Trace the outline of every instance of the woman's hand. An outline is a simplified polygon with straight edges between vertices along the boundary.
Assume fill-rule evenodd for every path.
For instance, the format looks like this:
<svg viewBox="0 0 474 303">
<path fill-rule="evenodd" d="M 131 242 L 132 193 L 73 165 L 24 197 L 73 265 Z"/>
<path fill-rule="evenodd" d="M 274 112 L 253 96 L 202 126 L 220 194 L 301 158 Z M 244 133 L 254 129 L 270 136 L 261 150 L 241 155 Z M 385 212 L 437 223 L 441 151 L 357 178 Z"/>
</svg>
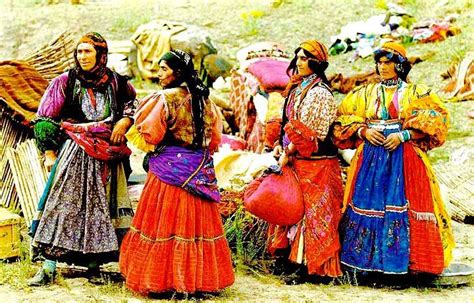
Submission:
<svg viewBox="0 0 474 303">
<path fill-rule="evenodd" d="M 279 166 L 282 168 L 287 165 L 287 164 L 289 160 L 289 155 L 285 152 L 283 152 L 280 156 L 278 162 Z"/>
<path fill-rule="evenodd" d="M 392 133 L 390 134 L 389 134 L 383 143 L 384 148 L 388 150 L 389 151 L 394 151 L 401 143 L 400 137 L 399 137 L 398 133 Z"/>
<path fill-rule="evenodd" d="M 112 144 L 118 144 L 125 143 L 126 141 L 125 135 L 127 131 L 133 123 L 133 122 L 130 118 L 126 117 L 120 119 L 115 125 L 112 131 L 112 134 L 110 139 Z"/>
<path fill-rule="evenodd" d="M 274 157 L 278 159 L 281 155 L 283 153 L 283 149 L 281 145 L 278 145 L 274 147 L 273 152 L 272 151 L 273 157 Z"/>
<path fill-rule="evenodd" d="M 384 135 L 380 132 L 374 129 L 372 129 L 368 128 L 365 132 L 364 136 L 372 145 L 379 146 L 383 145 L 386 139 Z"/>
<path fill-rule="evenodd" d="M 44 165 L 48 172 L 50 172 L 57 158 L 56 152 L 53 150 L 46 150 L 44 153 Z"/>
</svg>

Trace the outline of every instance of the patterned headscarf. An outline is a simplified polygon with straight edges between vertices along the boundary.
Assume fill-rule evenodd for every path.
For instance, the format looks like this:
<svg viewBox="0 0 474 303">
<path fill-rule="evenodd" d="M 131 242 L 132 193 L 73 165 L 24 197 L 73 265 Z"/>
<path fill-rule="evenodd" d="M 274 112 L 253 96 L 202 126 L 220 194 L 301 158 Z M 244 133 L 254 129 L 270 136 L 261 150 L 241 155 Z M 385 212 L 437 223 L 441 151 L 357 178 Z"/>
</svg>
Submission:
<svg viewBox="0 0 474 303">
<path fill-rule="evenodd" d="M 303 42 L 302 42 L 299 47 L 307 51 L 313 55 L 316 59 L 322 62 L 327 62 L 328 60 L 328 51 L 325 45 L 320 42 L 316 40 L 308 40 Z"/>
<path fill-rule="evenodd" d="M 328 51 L 325 45 L 320 42 L 316 40 L 308 40 L 301 43 L 295 51 L 295 56 L 290 64 L 290 66 L 287 71 L 288 74 L 292 69 L 295 73 L 296 67 L 297 54 L 301 49 L 311 54 L 314 58 L 309 59 L 315 61 L 320 67 L 322 71 L 318 76 L 320 77 L 323 82 L 328 83 L 327 79 L 324 72 L 328 65 Z M 303 77 L 298 74 L 288 75 L 290 75 L 290 80 L 285 89 L 282 93 L 282 96 L 287 97 L 292 89 L 293 89 L 303 81 Z"/>
<path fill-rule="evenodd" d="M 207 98 L 209 94 L 209 90 L 199 78 L 197 72 L 195 71 L 193 62 L 191 56 L 187 53 L 183 51 L 178 49 L 174 49 L 164 54 L 160 59 L 160 61 L 165 61 L 170 68 L 176 73 L 180 74 L 177 80 L 182 82 L 186 82 L 189 87 L 193 89 L 195 88 L 204 98 Z M 180 83 L 176 83 L 179 85 Z"/>
<path fill-rule="evenodd" d="M 99 34 L 95 32 L 90 32 L 83 36 L 78 42 L 75 50 L 74 55 L 76 66 L 75 70 L 78 78 L 82 84 L 86 87 L 100 87 L 109 82 L 109 70 L 106 66 L 107 64 L 108 48 L 106 40 Z M 84 71 L 80 66 L 79 62 L 77 58 L 77 46 L 83 43 L 87 43 L 92 45 L 96 51 L 96 65 L 89 71 Z"/>
</svg>

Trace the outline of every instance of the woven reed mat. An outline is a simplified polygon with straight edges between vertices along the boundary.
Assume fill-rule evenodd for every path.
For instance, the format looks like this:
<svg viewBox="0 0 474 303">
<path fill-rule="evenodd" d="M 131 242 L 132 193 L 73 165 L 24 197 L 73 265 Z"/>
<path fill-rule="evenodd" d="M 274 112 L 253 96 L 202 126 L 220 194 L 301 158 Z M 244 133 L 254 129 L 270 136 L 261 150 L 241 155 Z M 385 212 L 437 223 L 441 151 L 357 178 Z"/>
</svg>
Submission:
<svg viewBox="0 0 474 303">
<path fill-rule="evenodd" d="M 449 211 L 453 219 L 459 222 L 465 222 L 466 218 L 474 219 L 474 167 L 469 165 L 468 163 L 458 164 L 447 163 L 436 165 L 434 168 L 435 173 L 442 189 L 445 189 L 449 201 L 445 201 Z"/>
</svg>

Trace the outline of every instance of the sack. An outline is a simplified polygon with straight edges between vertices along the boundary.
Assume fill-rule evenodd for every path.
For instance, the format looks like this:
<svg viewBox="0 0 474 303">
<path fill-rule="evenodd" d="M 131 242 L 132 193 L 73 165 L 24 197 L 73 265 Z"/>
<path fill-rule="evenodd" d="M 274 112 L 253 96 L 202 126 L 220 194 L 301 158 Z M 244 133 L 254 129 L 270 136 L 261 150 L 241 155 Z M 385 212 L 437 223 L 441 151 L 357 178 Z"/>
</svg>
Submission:
<svg viewBox="0 0 474 303">
<path fill-rule="evenodd" d="M 304 212 L 304 207 L 303 194 L 295 173 L 292 168 L 286 166 L 281 169 L 277 166 L 271 166 L 263 176 L 253 181 L 247 187 L 244 196 L 244 203 L 246 210 L 258 217 L 272 224 L 283 225 L 292 225 L 297 223 L 303 218 Z"/>
</svg>

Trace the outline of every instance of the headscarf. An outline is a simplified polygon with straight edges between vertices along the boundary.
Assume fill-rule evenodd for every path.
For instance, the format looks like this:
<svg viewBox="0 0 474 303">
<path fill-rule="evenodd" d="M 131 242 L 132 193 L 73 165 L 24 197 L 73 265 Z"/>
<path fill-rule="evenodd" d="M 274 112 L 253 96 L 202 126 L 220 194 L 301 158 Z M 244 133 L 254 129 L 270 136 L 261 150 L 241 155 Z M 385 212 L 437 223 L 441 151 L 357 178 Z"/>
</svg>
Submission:
<svg viewBox="0 0 474 303">
<path fill-rule="evenodd" d="M 209 90 L 199 78 L 197 73 L 194 69 L 194 65 L 191 56 L 187 53 L 179 49 L 175 49 L 166 53 L 160 58 L 160 62 L 165 60 L 167 64 L 175 73 L 179 73 L 180 75 L 177 80 L 179 81 L 186 82 L 188 86 L 193 86 L 193 90 L 195 86 L 195 88 L 199 94 L 205 98 L 207 98 L 209 94 Z M 177 83 L 178 85 L 182 83 Z"/>
<path fill-rule="evenodd" d="M 379 58 L 385 57 L 390 61 L 395 63 L 395 69 L 397 76 L 407 83 L 408 79 L 408 74 L 411 69 L 411 65 L 407 57 L 407 53 L 405 48 L 400 44 L 396 42 L 385 42 L 381 47 L 374 52 L 374 58 L 376 63 L 381 59 Z M 378 66 L 376 66 L 376 71 L 378 75 Z"/>
<path fill-rule="evenodd" d="M 374 52 L 374 57 L 375 55 L 376 60 L 381 57 L 385 56 L 386 57 L 390 60 L 396 63 L 402 63 L 407 61 L 407 53 L 405 48 L 400 44 L 396 42 L 385 42 L 381 47 Z"/>
<path fill-rule="evenodd" d="M 312 54 L 318 61 L 323 62 L 327 62 L 328 60 L 328 51 L 325 45 L 320 42 L 316 40 L 309 40 L 302 42 L 299 47 L 300 48 L 305 50 Z"/>
<path fill-rule="evenodd" d="M 199 78 L 197 73 L 194 69 L 194 65 L 191 56 L 187 53 L 177 48 L 166 53 L 160 58 L 160 62 L 165 61 L 175 74 L 177 78 L 175 83 L 171 85 L 178 86 L 185 82 L 192 96 L 192 109 L 196 133 L 193 142 L 193 146 L 199 149 L 202 145 L 204 134 L 204 103 L 209 95 L 209 90 Z"/>
<path fill-rule="evenodd" d="M 404 57 L 407 58 L 407 55 L 406 50 L 403 45 L 393 41 L 391 42 L 385 42 L 380 49 L 383 50 L 389 51 L 390 52 L 395 53 Z"/>
<path fill-rule="evenodd" d="M 91 32 L 84 35 L 78 42 L 76 48 L 74 52 L 74 56 L 76 65 L 75 70 L 77 77 L 83 86 L 90 88 L 95 87 L 100 88 L 109 83 L 109 77 L 110 71 L 107 67 L 108 46 L 106 40 L 99 34 L 95 32 Z M 94 67 L 89 71 L 84 71 L 80 66 L 79 62 L 77 58 L 77 46 L 82 43 L 87 43 L 92 45 L 96 51 L 96 63 Z"/>
<path fill-rule="evenodd" d="M 328 51 L 325 45 L 320 42 L 316 40 L 309 40 L 302 42 L 299 46 L 295 51 L 295 56 L 299 50 L 302 49 L 308 52 L 315 57 L 310 59 L 313 60 L 318 61 L 318 63 L 327 65 L 328 57 L 329 56 Z M 285 97 L 287 97 L 290 91 L 295 87 L 301 83 L 303 79 L 300 75 L 296 74 L 290 76 L 290 80 L 287 86 L 282 94 Z"/>
</svg>

